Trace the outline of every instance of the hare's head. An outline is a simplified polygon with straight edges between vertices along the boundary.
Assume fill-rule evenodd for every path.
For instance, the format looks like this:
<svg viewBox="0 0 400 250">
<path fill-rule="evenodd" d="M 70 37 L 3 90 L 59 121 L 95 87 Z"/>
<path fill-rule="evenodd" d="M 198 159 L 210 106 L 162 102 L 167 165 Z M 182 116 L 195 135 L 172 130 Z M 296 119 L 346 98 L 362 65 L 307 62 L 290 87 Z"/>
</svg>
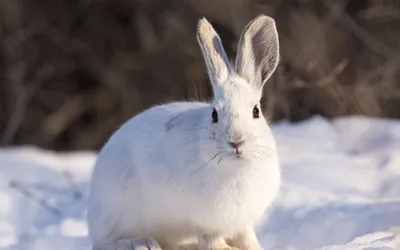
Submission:
<svg viewBox="0 0 400 250">
<path fill-rule="evenodd" d="M 274 20 L 269 17 L 261 15 L 250 22 L 245 28 L 240 38 L 235 62 L 231 63 L 228 59 L 221 42 L 220 38 L 208 21 L 204 18 L 199 21 L 197 33 L 197 39 L 202 51 L 206 64 L 209 77 L 213 88 L 214 96 L 209 113 L 209 128 L 218 144 L 218 148 L 225 153 L 242 158 L 252 159 L 267 156 L 270 150 L 275 147 L 271 132 L 261 111 L 260 102 L 264 84 L 276 69 L 279 59 L 279 44 L 277 32 Z"/>
</svg>

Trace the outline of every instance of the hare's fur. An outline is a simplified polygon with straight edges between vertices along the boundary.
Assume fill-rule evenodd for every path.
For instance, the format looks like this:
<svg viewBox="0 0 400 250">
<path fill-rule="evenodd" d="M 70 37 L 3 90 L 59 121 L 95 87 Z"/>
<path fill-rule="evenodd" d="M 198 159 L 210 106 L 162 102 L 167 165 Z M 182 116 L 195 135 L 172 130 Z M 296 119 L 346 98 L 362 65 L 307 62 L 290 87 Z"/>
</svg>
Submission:
<svg viewBox="0 0 400 250">
<path fill-rule="evenodd" d="M 265 119 L 261 113 L 258 119 L 254 114 L 255 107 L 259 108 L 263 85 L 275 69 L 279 58 L 278 39 L 274 22 L 271 18 L 260 16 L 253 20 L 246 28 L 241 37 L 235 66 L 231 65 L 224 52 L 219 37 L 209 23 L 203 18 L 199 23 L 198 40 L 203 53 L 214 92 L 214 98 L 210 103 L 192 102 L 178 102 L 155 106 L 135 116 L 114 133 L 99 153 L 93 175 L 88 210 L 88 225 L 95 249 L 121 241 L 149 238 L 155 239 L 163 248 L 175 248 L 184 241 L 191 238 L 197 239 L 200 249 L 229 248 L 224 239 L 230 239 L 230 244 L 241 249 L 261 249 L 254 232 L 257 225 L 263 220 L 266 210 L 274 199 L 280 188 L 280 171 L 274 138 Z M 240 155 L 228 142 L 245 141 L 240 147 Z M 218 121 L 214 123 L 212 116 L 213 109 L 217 111 Z"/>
</svg>

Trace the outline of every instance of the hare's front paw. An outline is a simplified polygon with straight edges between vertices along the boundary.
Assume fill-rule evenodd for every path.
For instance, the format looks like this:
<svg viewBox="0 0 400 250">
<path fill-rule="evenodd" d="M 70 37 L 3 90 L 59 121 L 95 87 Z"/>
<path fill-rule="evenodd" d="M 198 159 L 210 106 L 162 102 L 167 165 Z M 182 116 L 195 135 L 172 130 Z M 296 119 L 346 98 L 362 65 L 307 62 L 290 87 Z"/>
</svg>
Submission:
<svg viewBox="0 0 400 250">
<path fill-rule="evenodd" d="M 214 248 L 211 250 L 241 250 L 238 248 L 227 245 L 222 248 Z"/>
<path fill-rule="evenodd" d="M 93 250 L 161 250 L 161 248 L 158 243 L 158 242 L 152 239 L 146 239 L 132 240 L 125 239 L 115 242 L 111 242 L 105 243 L 101 245 L 97 245 L 93 247 Z"/>
<path fill-rule="evenodd" d="M 240 250 L 239 248 L 233 247 L 226 244 L 227 245 L 217 245 L 211 246 L 207 248 L 198 248 L 198 250 Z"/>
<path fill-rule="evenodd" d="M 238 248 L 228 245 L 225 240 L 221 237 L 216 236 L 212 235 L 202 235 L 199 240 L 198 249 L 201 250 L 239 250 Z"/>
<path fill-rule="evenodd" d="M 161 248 L 157 241 L 154 240 L 154 239 L 148 238 L 150 239 L 146 239 L 132 240 L 132 242 L 133 250 L 161 250 Z"/>
<path fill-rule="evenodd" d="M 260 245 L 258 241 L 254 230 L 253 227 L 250 227 L 243 231 L 244 232 L 239 233 L 232 238 L 226 240 L 228 244 L 240 249 L 241 250 L 264 250 L 262 246 Z"/>
<path fill-rule="evenodd" d="M 176 249 L 173 250 L 205 250 L 203 249 L 212 250 L 240 250 L 240 249 L 233 247 L 232 247 L 228 245 L 223 245 L 211 246 L 208 248 L 200 247 L 199 245 L 195 244 L 184 244 L 186 245 L 181 245 Z M 164 248 L 163 250 L 165 250 Z"/>
<path fill-rule="evenodd" d="M 239 247 L 240 250 L 265 250 L 258 244 L 255 243 L 251 244 L 244 244 Z"/>
<path fill-rule="evenodd" d="M 261 245 L 257 243 L 241 242 L 236 242 L 228 241 L 227 240 L 228 244 L 232 244 L 234 246 L 233 248 L 241 250 L 264 250 L 262 246 Z"/>
</svg>

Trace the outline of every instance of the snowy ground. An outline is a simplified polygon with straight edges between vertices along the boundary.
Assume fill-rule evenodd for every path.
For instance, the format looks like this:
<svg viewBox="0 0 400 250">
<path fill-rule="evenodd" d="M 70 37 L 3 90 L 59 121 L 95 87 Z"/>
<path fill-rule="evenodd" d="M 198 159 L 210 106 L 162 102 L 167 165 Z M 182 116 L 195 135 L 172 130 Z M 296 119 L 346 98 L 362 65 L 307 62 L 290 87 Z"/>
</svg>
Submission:
<svg viewBox="0 0 400 250">
<path fill-rule="evenodd" d="M 358 117 L 343 118 L 330 122 L 317 116 L 307 121 L 294 125 L 282 123 L 273 126 L 278 143 L 284 174 L 284 187 L 264 226 L 259 232 L 260 239 L 266 249 L 317 250 L 400 249 L 400 121 L 392 121 Z M 90 152 L 59 154 L 30 147 L 0 149 L 0 249 L 69 250 L 91 250 L 91 243 L 87 236 L 87 230 L 85 222 L 85 203 L 87 195 L 88 182 L 96 155 Z"/>
</svg>

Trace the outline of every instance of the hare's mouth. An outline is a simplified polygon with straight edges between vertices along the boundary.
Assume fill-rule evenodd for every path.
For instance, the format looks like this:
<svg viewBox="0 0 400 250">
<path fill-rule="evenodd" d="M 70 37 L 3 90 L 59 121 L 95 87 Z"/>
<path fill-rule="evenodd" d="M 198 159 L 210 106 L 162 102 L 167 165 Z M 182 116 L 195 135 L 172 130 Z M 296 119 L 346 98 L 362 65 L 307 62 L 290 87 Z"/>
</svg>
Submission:
<svg viewBox="0 0 400 250">
<path fill-rule="evenodd" d="M 233 152 L 233 155 L 237 158 L 243 158 L 243 150 L 235 150 L 237 151 Z"/>
<path fill-rule="evenodd" d="M 242 160 L 247 159 L 246 155 L 242 149 L 238 150 L 237 150 L 230 153 L 231 157 L 232 158 L 236 160 Z"/>
<path fill-rule="evenodd" d="M 245 157 L 244 156 L 240 154 L 236 154 L 235 156 L 234 154 L 234 158 L 242 160 L 247 158 Z"/>
</svg>

